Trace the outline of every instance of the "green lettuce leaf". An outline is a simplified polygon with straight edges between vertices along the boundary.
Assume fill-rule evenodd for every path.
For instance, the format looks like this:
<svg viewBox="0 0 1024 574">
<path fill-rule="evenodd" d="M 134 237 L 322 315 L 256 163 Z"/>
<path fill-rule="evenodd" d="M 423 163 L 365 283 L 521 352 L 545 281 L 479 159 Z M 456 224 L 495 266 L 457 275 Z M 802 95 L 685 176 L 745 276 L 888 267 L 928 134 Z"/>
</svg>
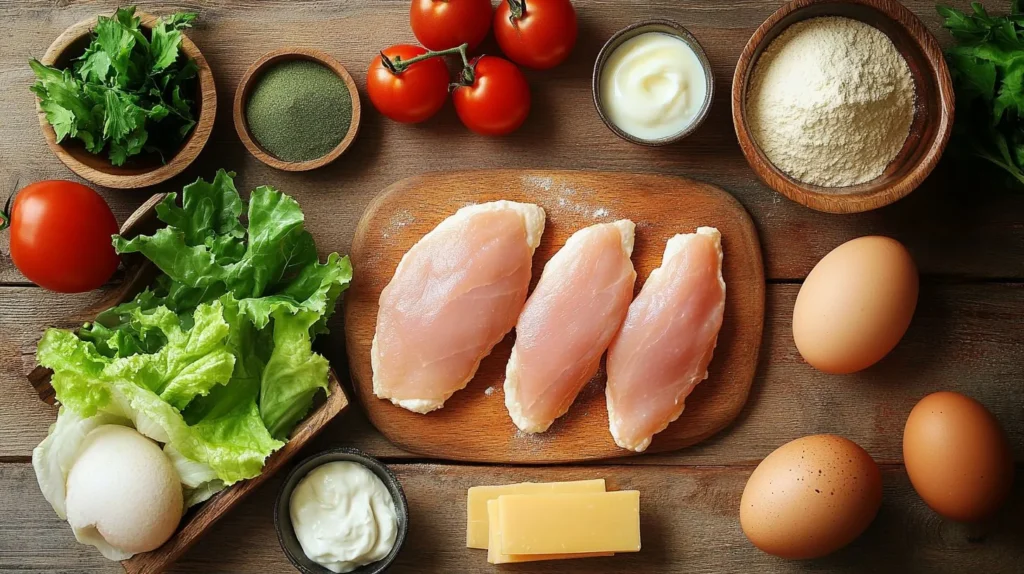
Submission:
<svg viewBox="0 0 1024 574">
<path fill-rule="evenodd" d="M 208 465 L 194 461 L 185 457 L 170 444 L 164 446 L 164 453 L 168 456 L 182 483 L 185 506 L 187 508 L 206 500 L 227 487 L 224 483 Z"/>
<path fill-rule="evenodd" d="M 197 396 L 207 395 L 214 386 L 227 384 L 233 371 L 235 357 L 225 343 L 230 328 L 223 317 L 220 302 L 198 307 L 193 317 L 193 327 L 187 331 L 182 330 L 178 316 L 165 307 L 159 307 L 148 313 L 136 309 L 134 319 L 141 334 L 157 330 L 167 343 L 154 354 L 135 354 L 112 361 L 105 369 L 105 374 L 131 380 L 148 388 L 177 409 L 182 410 Z"/>
<path fill-rule="evenodd" d="M 253 325 L 238 314 L 238 302 L 228 294 L 221 298 L 225 320 L 229 323 L 229 331 L 226 341 L 227 346 L 236 358 L 230 381 L 224 386 L 214 388 L 208 396 L 196 398 L 182 414 L 191 425 L 207 418 L 218 418 L 229 412 L 239 403 L 258 402 L 261 376 L 273 346 L 269 331 L 259 331 Z"/>
<path fill-rule="evenodd" d="M 183 232 L 185 244 L 191 247 L 206 245 L 219 263 L 225 265 L 240 260 L 245 250 L 244 237 L 246 232 L 239 219 L 244 206 L 233 181 L 234 173 L 219 169 L 211 183 L 201 179 L 183 188 L 181 208 L 176 205 L 177 194 L 169 194 L 156 208 L 158 217 L 171 227 Z"/>
<path fill-rule="evenodd" d="M 297 201 L 269 186 L 261 186 L 252 192 L 249 208 L 249 240 L 245 254 L 233 269 L 228 285 L 238 298 L 259 297 L 309 265 L 316 263 L 317 259 L 316 247 L 312 237 L 304 228 L 304 217 Z"/>
<path fill-rule="evenodd" d="M 281 308 L 272 313 L 274 347 L 261 378 L 260 415 L 271 435 L 283 440 L 296 424 L 310 410 L 315 393 L 320 389 L 327 391 L 329 363 L 324 357 L 312 352 L 311 346 L 310 327 L 319 319 L 315 313 L 307 312 L 289 314 Z"/>
<path fill-rule="evenodd" d="M 185 458 L 209 466 L 224 485 L 258 475 L 267 456 L 283 444 L 272 438 L 260 418 L 255 396 L 232 403 L 231 407 L 189 424 L 174 403 L 183 406 L 196 397 L 209 394 L 214 387 L 228 382 L 233 370 L 234 354 L 227 350 L 228 329 L 219 302 L 196 309 L 194 326 L 188 333 L 182 332 L 174 314 L 162 307 L 151 315 L 136 312 L 141 329 L 155 329 L 163 332 L 168 342 L 156 354 L 138 354 L 122 358 L 109 358 L 99 353 L 93 344 L 63 330 L 48 330 L 39 344 L 37 356 L 40 363 L 54 370 L 52 385 L 62 405 L 83 419 L 102 413 L 129 419 L 139 432 L 157 441 L 171 446 Z"/>
<path fill-rule="evenodd" d="M 352 272 L 349 259 L 332 254 L 324 265 L 314 263 L 307 266 L 296 280 L 278 295 L 239 301 L 239 310 L 260 330 L 272 325 L 274 346 L 262 375 L 260 389 L 260 413 L 271 434 L 278 438 L 284 438 L 311 407 L 314 395 L 320 389 L 327 391 L 328 361 L 312 351 L 312 340 L 316 335 L 327 331 L 326 322 L 333 311 L 337 298 L 351 280 Z"/>
<path fill-rule="evenodd" d="M 156 264 L 173 282 L 203 293 L 200 300 L 207 301 L 230 291 L 237 298 L 259 298 L 267 292 L 285 288 L 308 267 L 317 263 L 317 251 L 312 237 L 303 227 L 304 217 L 296 201 L 271 187 L 263 186 L 253 191 L 248 212 L 249 226 L 247 243 L 243 238 L 244 232 L 239 221 L 241 201 L 233 183 L 233 173 L 219 170 L 213 182 L 198 181 L 184 189 L 182 207 L 176 207 L 174 195 L 170 195 L 158 206 L 158 216 L 169 225 L 150 236 L 138 236 L 130 240 L 115 235 L 114 246 L 119 253 L 141 253 Z M 184 297 L 191 303 L 193 297 Z"/>
</svg>

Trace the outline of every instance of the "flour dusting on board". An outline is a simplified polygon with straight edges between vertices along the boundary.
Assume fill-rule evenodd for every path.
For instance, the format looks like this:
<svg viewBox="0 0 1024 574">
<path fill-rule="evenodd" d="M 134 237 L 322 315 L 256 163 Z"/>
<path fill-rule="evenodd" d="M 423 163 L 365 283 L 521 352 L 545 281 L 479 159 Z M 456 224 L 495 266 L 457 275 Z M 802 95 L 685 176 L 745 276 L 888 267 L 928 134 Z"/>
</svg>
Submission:
<svg viewBox="0 0 1024 574">
<path fill-rule="evenodd" d="M 527 447 L 533 452 L 538 452 L 543 445 L 547 442 L 545 435 L 542 433 L 530 433 L 520 429 L 516 429 L 514 437 L 520 448 Z"/>
<path fill-rule="evenodd" d="M 415 217 L 409 210 L 400 210 L 393 215 L 386 226 L 382 228 L 381 234 L 383 238 L 389 238 L 393 234 L 398 232 L 403 228 L 415 221 Z"/>
<path fill-rule="evenodd" d="M 548 177 L 526 176 L 522 179 L 524 183 L 531 186 L 537 187 L 546 191 L 551 191 L 554 182 L 552 178 Z"/>
<path fill-rule="evenodd" d="M 491 396 L 495 393 L 495 389 L 496 390 L 494 386 L 490 386 L 485 389 L 484 394 L 487 396 Z"/>
<path fill-rule="evenodd" d="M 552 177 L 524 176 L 523 183 L 527 188 L 531 187 L 536 188 L 538 193 L 547 192 L 552 193 L 557 196 L 556 200 L 557 206 L 560 210 L 574 214 L 584 218 L 598 219 L 607 218 L 613 214 L 606 206 L 600 205 L 588 200 L 596 198 L 598 194 L 594 190 L 587 188 L 576 188 L 563 182 L 556 182 Z M 539 198 L 540 203 L 544 203 L 543 198 Z"/>
</svg>

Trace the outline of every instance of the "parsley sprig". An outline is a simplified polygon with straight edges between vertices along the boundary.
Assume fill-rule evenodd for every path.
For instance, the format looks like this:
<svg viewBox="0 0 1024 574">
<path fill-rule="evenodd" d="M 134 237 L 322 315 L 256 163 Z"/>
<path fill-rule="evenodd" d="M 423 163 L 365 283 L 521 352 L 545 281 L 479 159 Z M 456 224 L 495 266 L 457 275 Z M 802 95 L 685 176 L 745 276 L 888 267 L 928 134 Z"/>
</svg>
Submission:
<svg viewBox="0 0 1024 574">
<path fill-rule="evenodd" d="M 1021 0 L 1011 0 L 1009 15 L 991 17 L 980 2 L 972 2 L 970 14 L 941 4 L 936 9 L 945 20 L 944 24 L 958 44 L 945 52 L 956 91 L 957 111 L 954 132 L 955 148 L 963 154 L 981 158 L 1003 169 L 1017 188 L 1024 185 L 1024 17 Z"/>
<path fill-rule="evenodd" d="M 58 143 L 70 137 L 80 140 L 89 152 L 98 154 L 107 149 L 111 164 L 121 166 L 130 157 L 146 151 L 164 156 L 175 151 L 195 125 L 195 104 L 191 97 L 195 93 L 196 63 L 181 53 L 182 30 L 190 27 L 197 15 L 190 13 L 177 13 L 159 20 L 147 37 L 133 7 L 117 9 L 113 17 L 99 16 L 88 48 L 68 69 L 62 70 L 31 60 L 30 65 L 38 80 L 30 89 L 40 98 L 40 104 L 56 134 Z"/>
</svg>

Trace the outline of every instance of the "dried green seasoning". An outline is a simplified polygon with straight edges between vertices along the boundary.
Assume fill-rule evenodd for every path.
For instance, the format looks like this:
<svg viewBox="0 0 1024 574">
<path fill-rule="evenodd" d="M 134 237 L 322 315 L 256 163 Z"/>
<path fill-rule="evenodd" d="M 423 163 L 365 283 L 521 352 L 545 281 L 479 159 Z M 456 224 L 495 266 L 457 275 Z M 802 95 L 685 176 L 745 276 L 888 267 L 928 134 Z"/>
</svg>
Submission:
<svg viewBox="0 0 1024 574">
<path fill-rule="evenodd" d="M 329 68 L 321 64 L 305 60 L 294 60 L 275 65 L 263 74 L 249 96 L 246 108 L 247 121 L 251 134 L 265 150 L 281 160 L 293 162 L 313 160 L 325 156 L 345 138 L 352 120 L 352 99 L 345 82 Z"/>
</svg>

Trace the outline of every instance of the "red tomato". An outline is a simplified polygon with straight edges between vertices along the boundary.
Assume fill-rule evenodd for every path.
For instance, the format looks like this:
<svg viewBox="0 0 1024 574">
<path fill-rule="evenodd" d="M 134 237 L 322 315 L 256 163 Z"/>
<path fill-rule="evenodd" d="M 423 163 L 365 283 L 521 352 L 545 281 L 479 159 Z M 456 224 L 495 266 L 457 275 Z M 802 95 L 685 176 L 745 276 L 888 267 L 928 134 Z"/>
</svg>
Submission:
<svg viewBox="0 0 1024 574">
<path fill-rule="evenodd" d="M 576 14 L 570 0 L 501 0 L 495 13 L 494 30 L 496 39 L 503 52 L 513 61 L 524 66 L 537 69 L 546 69 L 556 66 L 567 58 L 575 43 L 578 33 Z"/>
<path fill-rule="evenodd" d="M 410 12 L 410 23 L 414 34 L 421 44 L 431 50 L 442 50 L 456 47 L 468 42 L 470 51 L 482 42 L 491 26 L 492 12 L 490 0 L 412 0 Z"/>
<path fill-rule="evenodd" d="M 54 180 L 37 182 L 27 186 L 18 192 L 13 202 L 10 215 L 10 254 L 15 265 L 28 279 L 42 287 L 56 292 L 73 293 L 83 292 L 98 288 L 108 281 L 116 270 L 120 261 L 112 245 L 111 236 L 118 233 L 117 221 L 103 198 L 90 188 L 75 182 Z"/>
<path fill-rule="evenodd" d="M 435 114 L 444 104 L 448 96 L 449 75 L 447 67 L 442 58 L 436 57 L 414 63 L 402 72 L 395 73 L 387 68 L 379 54 L 371 62 L 367 78 L 367 91 L 371 101 L 382 114 L 396 121 L 407 123 L 416 123 L 424 121 Z M 409 45 L 395 45 L 382 51 L 393 62 L 396 57 L 406 61 L 426 53 L 425 48 Z"/>
<path fill-rule="evenodd" d="M 530 93 L 528 84 L 521 71 L 512 63 L 507 60 L 492 56 L 482 56 L 471 63 L 474 77 L 472 85 L 458 86 L 453 93 L 453 99 L 456 111 L 461 121 L 471 130 L 482 135 L 504 135 L 513 132 L 522 125 L 528 115 L 530 107 Z"/>
</svg>

